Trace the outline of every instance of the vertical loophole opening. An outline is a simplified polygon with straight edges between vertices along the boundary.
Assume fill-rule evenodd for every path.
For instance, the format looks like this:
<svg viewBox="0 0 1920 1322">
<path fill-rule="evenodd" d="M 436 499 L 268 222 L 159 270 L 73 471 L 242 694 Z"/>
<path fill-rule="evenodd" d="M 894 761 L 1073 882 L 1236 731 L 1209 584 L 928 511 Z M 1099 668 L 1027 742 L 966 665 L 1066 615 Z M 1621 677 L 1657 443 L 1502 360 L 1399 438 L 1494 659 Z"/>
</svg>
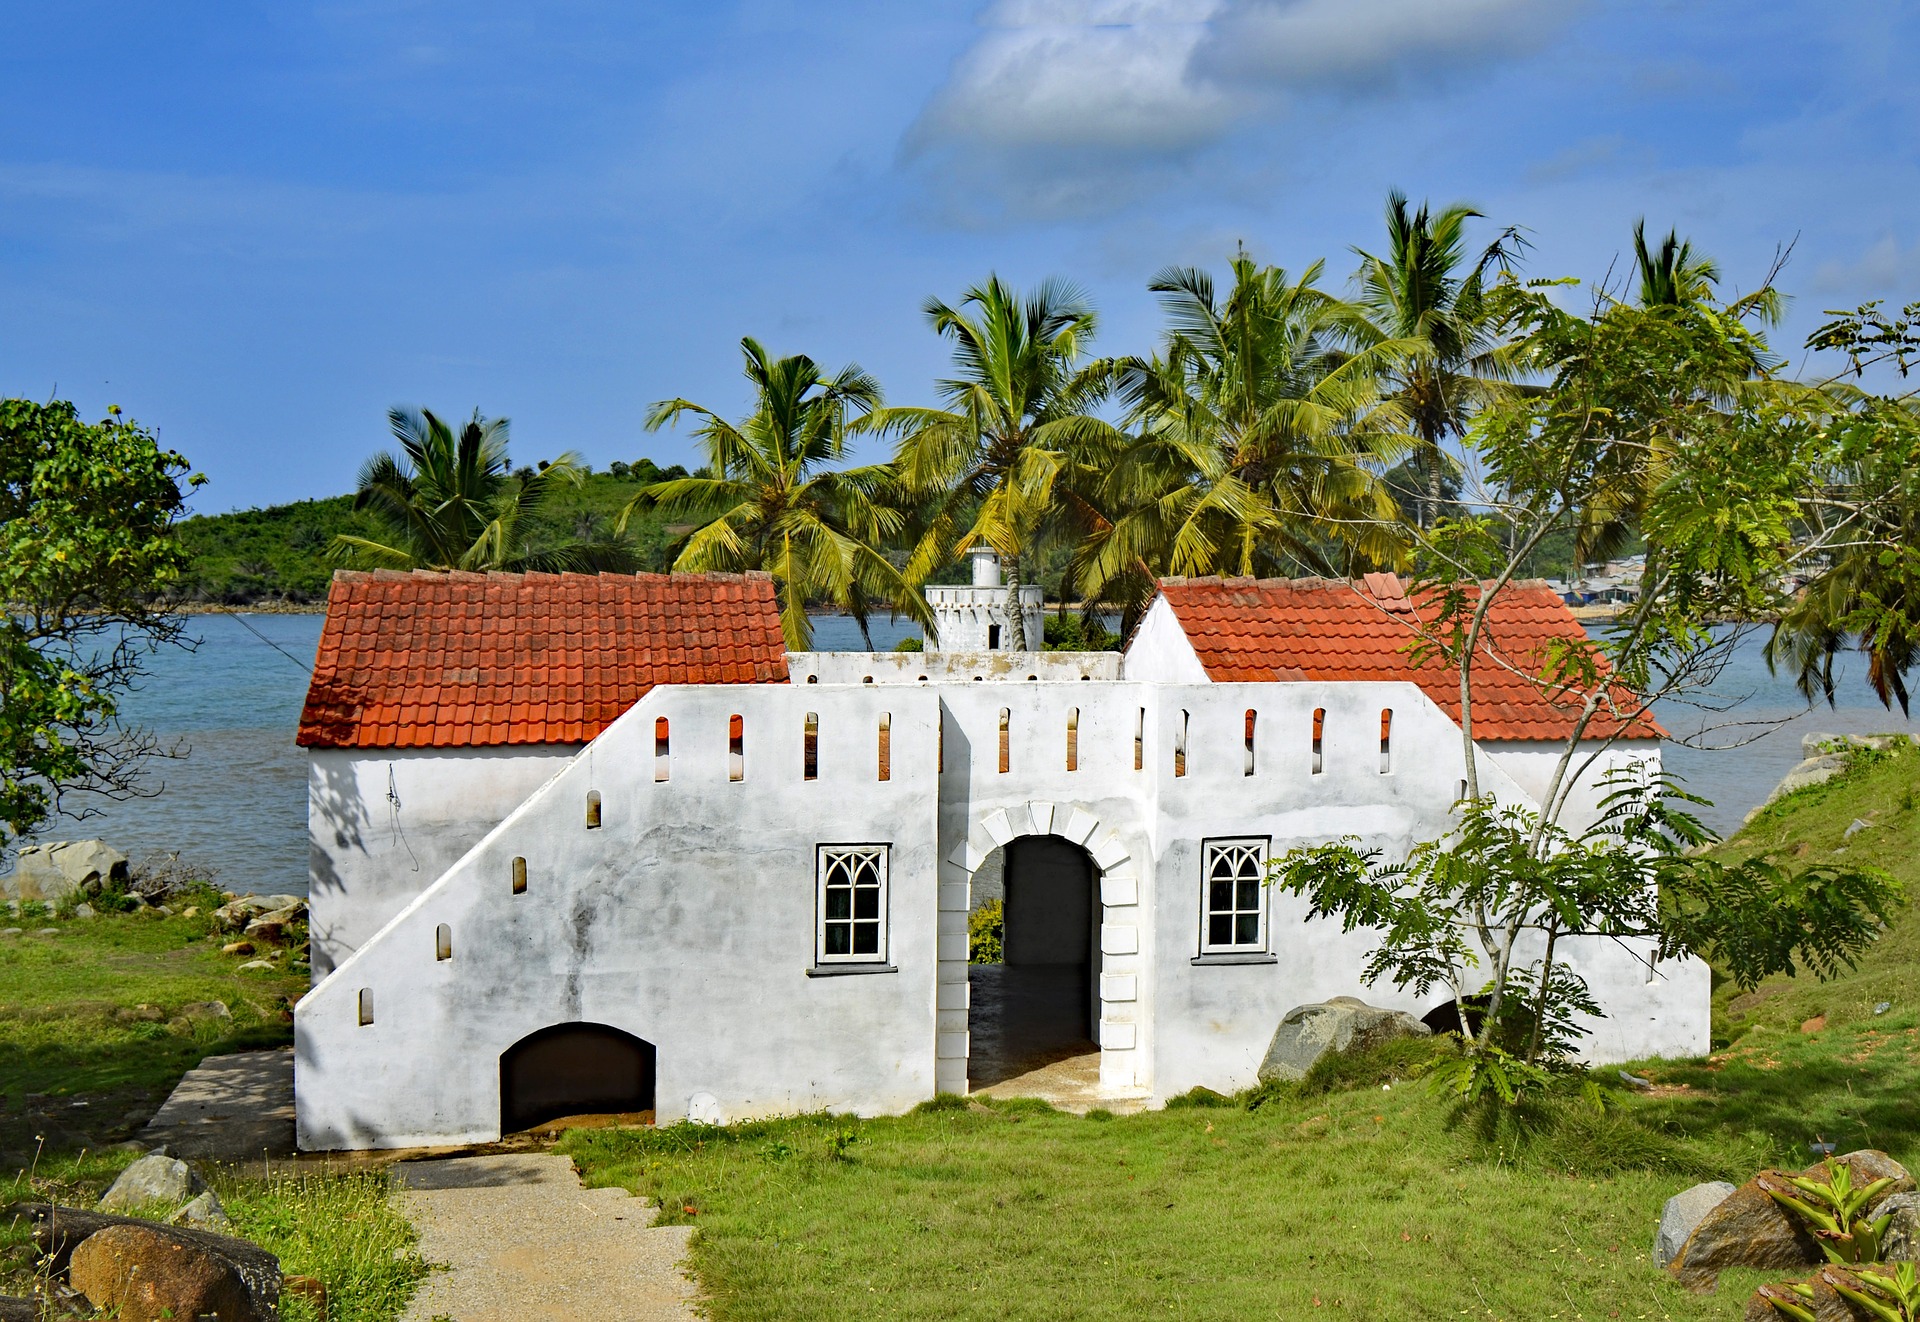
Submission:
<svg viewBox="0 0 1920 1322">
<path fill-rule="evenodd" d="M 729 719 L 729 782 L 739 782 L 744 780 L 744 724 L 742 714 L 732 714 Z"/>
<path fill-rule="evenodd" d="M 1311 743 L 1311 774 L 1321 774 L 1324 766 L 1323 747 L 1325 716 L 1325 709 L 1315 709 L 1312 720 Z"/>
<path fill-rule="evenodd" d="M 1010 769 L 1010 709 L 1003 708 L 999 710 L 998 727 L 998 771 L 1003 774 L 1008 773 Z"/>
<path fill-rule="evenodd" d="M 890 781 L 890 713 L 882 713 L 879 719 L 877 738 L 877 780 L 882 781 Z"/>
<path fill-rule="evenodd" d="M 816 713 L 808 712 L 805 717 L 803 757 L 803 779 L 811 781 L 818 778 L 818 745 L 819 719 Z"/>
<path fill-rule="evenodd" d="M 1187 756 L 1187 738 L 1189 719 L 1189 712 L 1181 710 L 1176 728 L 1174 744 L 1174 774 L 1177 778 L 1186 776 L 1188 767 Z"/>
<path fill-rule="evenodd" d="M 586 802 L 586 815 L 585 822 L 587 829 L 597 829 L 601 827 L 602 821 L 601 794 L 596 790 L 588 792 Z"/>
<path fill-rule="evenodd" d="M 1392 769 L 1391 752 L 1391 729 L 1393 713 L 1391 709 L 1382 709 L 1380 721 L 1380 759 L 1379 770 L 1381 774 L 1390 774 Z"/>
<path fill-rule="evenodd" d="M 944 708 L 942 708 L 939 715 L 936 739 L 936 769 L 938 773 L 944 773 L 944 733 L 945 727 Z"/>
<path fill-rule="evenodd" d="M 443 962 L 450 960 L 452 956 L 452 937 L 450 925 L 441 924 L 436 927 L 435 934 L 435 960 Z"/>
<path fill-rule="evenodd" d="M 654 778 L 655 782 L 665 782 L 669 779 L 670 763 L 669 720 L 663 716 L 656 719 L 654 726 L 654 753 L 655 757 Z"/>
<path fill-rule="evenodd" d="M 1001 628 L 1000 624 L 989 624 L 988 629 L 988 650 L 995 651 L 1000 649 Z"/>
<path fill-rule="evenodd" d="M 512 861 L 511 874 L 511 889 L 513 894 L 520 894 L 525 893 L 527 886 L 527 866 L 525 857 L 514 857 Z"/>
<path fill-rule="evenodd" d="M 1457 786 L 1456 803 L 1463 802 L 1467 799 L 1468 793 L 1468 784 L 1467 780 L 1463 778 L 1458 781 Z"/>
<path fill-rule="evenodd" d="M 1078 729 L 1079 713 L 1077 707 L 1069 710 L 1066 729 L 1066 771 L 1075 772 L 1078 768 Z"/>
<path fill-rule="evenodd" d="M 1244 728 L 1243 775 L 1250 777 L 1255 774 L 1256 762 L 1256 747 L 1255 743 L 1257 714 L 1255 710 L 1249 709 L 1245 711 Z"/>
<path fill-rule="evenodd" d="M 358 991 L 357 1002 L 358 1025 L 363 1026 L 371 1026 L 374 1022 L 374 1014 L 373 993 L 370 988 L 363 988 Z"/>
<path fill-rule="evenodd" d="M 1134 756 L 1133 767 L 1136 772 L 1142 771 L 1144 767 L 1144 742 L 1146 715 L 1146 708 L 1138 708 L 1137 713 L 1133 744 Z"/>
</svg>

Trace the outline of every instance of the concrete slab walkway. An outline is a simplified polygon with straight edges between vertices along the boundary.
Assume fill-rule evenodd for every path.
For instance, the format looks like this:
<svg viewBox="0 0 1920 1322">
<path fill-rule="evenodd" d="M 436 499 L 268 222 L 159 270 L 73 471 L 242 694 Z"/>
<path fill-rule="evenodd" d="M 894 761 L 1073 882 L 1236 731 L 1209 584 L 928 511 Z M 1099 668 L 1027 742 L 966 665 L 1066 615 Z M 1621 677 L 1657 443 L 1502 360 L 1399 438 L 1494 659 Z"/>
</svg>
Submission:
<svg viewBox="0 0 1920 1322">
<path fill-rule="evenodd" d="M 653 1206 L 619 1189 L 582 1189 L 568 1157 L 545 1154 L 503 1154 L 401 1163 L 393 1167 L 398 1207 L 421 1232 L 420 1250 L 429 1261 L 449 1266 L 426 1280 L 401 1322 L 430 1322 L 439 1316 L 465 1322 L 665 1322 L 693 1318 L 694 1289 L 682 1270 L 692 1227 L 654 1227 Z"/>
<path fill-rule="evenodd" d="M 291 1047 L 209 1057 L 187 1073 L 139 1135 L 139 1140 L 153 1146 L 166 1145 L 177 1158 L 200 1160 L 247 1161 L 291 1155 L 295 1151 L 294 1054 Z"/>
</svg>

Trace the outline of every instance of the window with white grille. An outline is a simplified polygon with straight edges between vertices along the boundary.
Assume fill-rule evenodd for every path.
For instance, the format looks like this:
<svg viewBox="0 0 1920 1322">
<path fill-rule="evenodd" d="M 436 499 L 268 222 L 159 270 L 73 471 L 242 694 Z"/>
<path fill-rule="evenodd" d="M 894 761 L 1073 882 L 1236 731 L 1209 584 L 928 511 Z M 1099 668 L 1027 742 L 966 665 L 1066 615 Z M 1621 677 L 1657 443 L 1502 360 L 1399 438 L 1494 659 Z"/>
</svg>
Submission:
<svg viewBox="0 0 1920 1322">
<path fill-rule="evenodd" d="M 1264 837 L 1207 841 L 1203 846 L 1203 903 L 1201 948 L 1203 953 L 1264 952 L 1266 948 L 1266 890 L 1264 876 L 1268 842 Z"/>
<path fill-rule="evenodd" d="M 883 845 L 821 845 L 818 851 L 818 921 L 816 958 L 820 964 L 883 963 L 887 962 L 888 848 Z"/>
</svg>

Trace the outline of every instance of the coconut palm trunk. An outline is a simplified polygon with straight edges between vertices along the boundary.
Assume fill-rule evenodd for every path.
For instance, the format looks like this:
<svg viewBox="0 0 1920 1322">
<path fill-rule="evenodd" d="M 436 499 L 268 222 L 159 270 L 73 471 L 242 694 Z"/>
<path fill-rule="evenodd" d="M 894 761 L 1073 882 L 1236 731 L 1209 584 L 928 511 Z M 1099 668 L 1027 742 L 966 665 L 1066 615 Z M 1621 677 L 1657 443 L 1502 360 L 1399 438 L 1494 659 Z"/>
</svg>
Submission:
<svg viewBox="0 0 1920 1322">
<path fill-rule="evenodd" d="M 1025 631 L 1024 614 L 1021 598 L 1021 555 L 1016 553 L 1010 560 L 1007 582 L 1005 608 L 1009 623 L 1009 649 L 1020 653 L 1029 650 Z"/>
</svg>

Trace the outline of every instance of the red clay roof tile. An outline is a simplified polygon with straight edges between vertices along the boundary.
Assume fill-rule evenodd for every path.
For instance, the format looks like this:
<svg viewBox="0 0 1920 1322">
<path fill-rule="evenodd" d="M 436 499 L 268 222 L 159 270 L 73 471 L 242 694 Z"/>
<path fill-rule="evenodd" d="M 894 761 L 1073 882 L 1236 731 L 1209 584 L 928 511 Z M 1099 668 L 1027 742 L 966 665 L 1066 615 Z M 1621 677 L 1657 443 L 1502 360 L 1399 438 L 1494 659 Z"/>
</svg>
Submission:
<svg viewBox="0 0 1920 1322">
<path fill-rule="evenodd" d="M 1210 678 L 1217 682 L 1280 681 L 1412 681 L 1457 722 L 1459 710 L 1459 668 L 1436 661 L 1417 663 L 1412 653 L 1418 619 L 1433 619 L 1434 609 L 1410 600 L 1397 575 L 1369 574 L 1358 584 L 1330 580 L 1166 579 L 1159 586 Z M 1562 600 L 1542 581 L 1509 583 L 1493 602 L 1475 669 L 1474 733 L 1477 740 L 1556 740 L 1572 734 L 1581 704 L 1579 698 L 1551 693 L 1530 677 L 1542 669 L 1548 644 L 1556 639 L 1585 641 L 1586 633 Z M 1629 723 L 1603 713 L 1588 726 L 1588 736 L 1662 737 L 1665 732 L 1648 716 Z M 1621 691 L 1622 705 L 1631 708 L 1631 696 Z"/>
<path fill-rule="evenodd" d="M 297 741 L 304 747 L 455 747 L 493 744 L 578 743 L 592 738 L 658 683 L 785 682 L 785 648 L 771 580 L 764 575 L 452 574 L 379 570 L 336 572 Z"/>
</svg>

